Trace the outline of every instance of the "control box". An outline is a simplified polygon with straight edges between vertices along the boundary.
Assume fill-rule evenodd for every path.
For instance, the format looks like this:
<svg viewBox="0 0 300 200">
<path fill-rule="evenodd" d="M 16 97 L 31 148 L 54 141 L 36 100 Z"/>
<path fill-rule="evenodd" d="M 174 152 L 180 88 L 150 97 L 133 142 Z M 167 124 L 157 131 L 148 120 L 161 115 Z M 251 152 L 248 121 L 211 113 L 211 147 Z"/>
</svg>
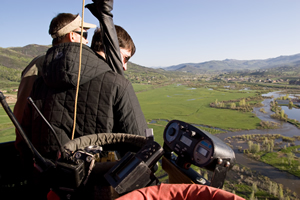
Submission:
<svg viewBox="0 0 300 200">
<path fill-rule="evenodd" d="M 128 192 L 154 184 L 158 183 L 158 181 L 151 169 L 162 156 L 164 152 L 163 148 L 155 141 L 149 141 L 146 145 L 141 148 L 136 154 L 129 152 L 113 167 L 105 174 L 105 178 L 116 191 L 120 194 L 124 194 Z"/>
<path fill-rule="evenodd" d="M 214 170 L 218 158 L 227 159 L 231 162 L 235 162 L 235 155 L 232 149 L 217 137 L 207 132 L 208 131 L 201 130 L 187 123 L 177 120 L 173 120 L 169 122 L 164 131 L 164 147 L 166 151 L 170 151 L 175 153 L 178 155 L 177 160 L 177 164 L 184 168 L 189 168 L 190 164 L 195 165 L 199 167 L 204 167 L 210 170 Z"/>
</svg>

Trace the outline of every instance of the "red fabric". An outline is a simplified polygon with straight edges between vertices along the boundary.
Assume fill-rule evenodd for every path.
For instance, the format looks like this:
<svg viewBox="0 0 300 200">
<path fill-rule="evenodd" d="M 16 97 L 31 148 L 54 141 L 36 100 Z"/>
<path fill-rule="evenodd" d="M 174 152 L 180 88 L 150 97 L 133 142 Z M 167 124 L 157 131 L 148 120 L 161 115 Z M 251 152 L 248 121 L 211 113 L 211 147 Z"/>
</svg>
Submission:
<svg viewBox="0 0 300 200">
<path fill-rule="evenodd" d="M 116 199 L 117 200 L 219 200 L 217 199 L 224 200 L 243 200 L 245 199 L 226 191 L 212 187 L 203 185 L 193 184 L 162 184 L 158 186 L 152 186 L 136 190 Z"/>
<path fill-rule="evenodd" d="M 48 191 L 50 192 L 47 194 L 47 200 L 60 200 L 60 198 L 56 193 L 51 190 L 52 191 Z"/>
</svg>

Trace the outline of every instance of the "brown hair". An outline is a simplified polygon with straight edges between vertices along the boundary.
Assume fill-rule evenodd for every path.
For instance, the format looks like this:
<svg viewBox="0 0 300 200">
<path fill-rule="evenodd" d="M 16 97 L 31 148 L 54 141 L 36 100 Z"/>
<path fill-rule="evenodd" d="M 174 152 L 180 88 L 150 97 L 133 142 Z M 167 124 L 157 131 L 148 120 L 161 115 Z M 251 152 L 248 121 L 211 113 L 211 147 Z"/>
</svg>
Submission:
<svg viewBox="0 0 300 200">
<path fill-rule="evenodd" d="M 102 38 L 102 34 L 101 29 L 97 27 L 94 32 L 94 34 L 92 38 L 91 46 L 91 50 L 92 49 L 97 52 L 102 51 L 104 51 L 103 41 Z"/>
<path fill-rule="evenodd" d="M 131 51 L 131 56 L 133 56 L 136 50 L 135 44 L 130 36 L 127 32 L 127 31 L 122 28 L 121 26 L 115 25 L 115 27 L 118 39 L 119 45 L 119 47 Z M 102 29 L 98 28 L 94 31 L 94 33 L 91 44 L 91 49 L 93 49 L 95 51 L 103 51 L 104 49 L 101 30 Z"/>
</svg>

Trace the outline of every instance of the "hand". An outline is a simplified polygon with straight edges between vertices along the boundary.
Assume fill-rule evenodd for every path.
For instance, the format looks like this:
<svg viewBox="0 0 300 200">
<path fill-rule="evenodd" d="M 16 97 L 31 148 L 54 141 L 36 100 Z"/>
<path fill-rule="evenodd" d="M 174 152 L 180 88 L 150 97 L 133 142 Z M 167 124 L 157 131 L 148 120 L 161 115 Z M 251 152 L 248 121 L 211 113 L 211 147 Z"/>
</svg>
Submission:
<svg viewBox="0 0 300 200">
<path fill-rule="evenodd" d="M 89 9 L 92 14 L 99 20 L 103 20 L 102 19 L 101 15 L 104 14 L 110 15 L 112 17 L 111 11 L 113 10 L 113 0 L 93 0 L 94 3 L 90 4 L 87 4 L 85 7 Z"/>
</svg>

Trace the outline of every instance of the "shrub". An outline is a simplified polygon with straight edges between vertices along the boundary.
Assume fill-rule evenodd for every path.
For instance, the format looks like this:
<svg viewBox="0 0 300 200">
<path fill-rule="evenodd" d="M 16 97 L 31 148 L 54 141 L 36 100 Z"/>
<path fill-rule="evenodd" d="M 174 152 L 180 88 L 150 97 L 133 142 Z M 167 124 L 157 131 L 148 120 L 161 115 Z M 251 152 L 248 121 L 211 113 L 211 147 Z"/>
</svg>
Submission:
<svg viewBox="0 0 300 200">
<path fill-rule="evenodd" d="M 260 108 L 260 110 L 259 111 L 263 113 L 267 113 L 266 112 L 264 108 Z"/>
</svg>

